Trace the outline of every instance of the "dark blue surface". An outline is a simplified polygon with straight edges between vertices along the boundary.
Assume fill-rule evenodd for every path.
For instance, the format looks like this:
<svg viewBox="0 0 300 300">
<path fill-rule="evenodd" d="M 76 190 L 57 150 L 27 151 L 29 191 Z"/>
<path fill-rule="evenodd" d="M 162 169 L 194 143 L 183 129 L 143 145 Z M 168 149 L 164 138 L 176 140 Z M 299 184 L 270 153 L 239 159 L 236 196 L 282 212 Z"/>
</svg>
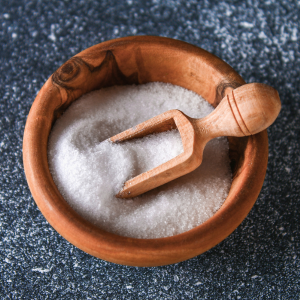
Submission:
<svg viewBox="0 0 300 300">
<path fill-rule="evenodd" d="M 299 52 L 300 32 L 300 1 L 294 1 L 213 1 L 64 1 L 0 1 L 0 223 L 0 299 L 300 299 L 300 234 L 299 230 L 300 196 L 300 56 Z M 165 36 L 182 40 L 199 46 L 219 56 L 241 74 L 247 82 L 260 82 L 272 85 L 278 89 L 282 102 L 282 111 L 276 123 L 268 130 L 270 151 L 267 175 L 262 191 L 252 211 L 234 233 L 219 245 L 202 255 L 178 264 L 153 268 L 140 268 L 121 266 L 106 262 L 86 254 L 69 243 L 53 230 L 36 206 L 28 188 L 23 170 L 22 153 L 22 137 L 27 115 L 37 93 L 49 76 L 64 62 L 72 56 L 90 46 L 112 38 L 143 34 Z"/>
</svg>

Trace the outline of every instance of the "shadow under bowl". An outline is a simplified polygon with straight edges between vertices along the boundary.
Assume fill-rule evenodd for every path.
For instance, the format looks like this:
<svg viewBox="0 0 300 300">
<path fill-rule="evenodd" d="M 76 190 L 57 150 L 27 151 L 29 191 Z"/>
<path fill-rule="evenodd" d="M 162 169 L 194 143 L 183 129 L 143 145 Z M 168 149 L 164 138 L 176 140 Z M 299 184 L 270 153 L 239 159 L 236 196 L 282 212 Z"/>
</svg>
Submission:
<svg viewBox="0 0 300 300">
<path fill-rule="evenodd" d="M 246 82 L 227 64 L 217 57 L 198 47 L 174 39 L 150 36 L 137 36 L 117 39 L 101 43 L 85 50 L 73 57 L 60 67 L 46 82 L 36 97 L 29 114 L 25 128 L 23 144 L 23 158 L 26 177 L 35 202 L 45 217 L 55 230 L 71 243 L 82 250 L 96 257 L 115 263 L 133 266 L 156 266 L 176 263 L 196 256 L 208 250 L 223 240 L 236 229 L 250 211 L 256 200 L 262 187 L 267 168 L 268 152 L 268 139 L 266 130 L 258 134 L 242 138 L 229 138 L 229 153 L 233 176 L 232 184 L 227 198 L 217 213 L 202 224 L 189 231 L 170 237 L 154 239 L 138 239 L 119 236 L 105 231 L 90 223 L 73 210 L 60 194 L 49 171 L 47 155 L 48 139 L 53 124 L 73 102 L 82 95 L 91 91 L 115 85 L 142 84 L 156 81 L 169 83 L 183 87 L 199 94 L 216 107 L 225 95 Z"/>
</svg>

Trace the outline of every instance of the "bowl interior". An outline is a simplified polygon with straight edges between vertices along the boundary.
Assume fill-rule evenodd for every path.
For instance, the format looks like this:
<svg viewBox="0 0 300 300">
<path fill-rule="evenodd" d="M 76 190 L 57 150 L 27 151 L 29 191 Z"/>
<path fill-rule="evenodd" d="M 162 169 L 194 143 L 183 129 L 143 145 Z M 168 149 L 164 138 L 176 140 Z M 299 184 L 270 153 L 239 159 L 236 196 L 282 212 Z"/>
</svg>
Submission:
<svg viewBox="0 0 300 300">
<path fill-rule="evenodd" d="M 171 83 L 191 90 L 201 95 L 211 104 L 216 107 L 225 95 L 245 82 L 232 68 L 220 59 L 204 50 L 186 43 L 166 38 L 141 36 L 117 39 L 96 45 L 74 56 L 59 68 L 47 81 L 35 99 L 28 117 L 24 134 L 23 153 L 25 173 L 32 194 L 38 206 L 51 225 L 70 242 L 82 250 L 102 259 L 121 264 L 137 266 L 156 266 L 178 262 L 196 256 L 211 248 L 228 236 L 244 219 L 255 202 L 262 186 L 267 166 L 268 146 L 266 131 L 250 137 L 229 139 L 231 165 L 233 174 L 233 182 L 227 199 L 218 212 L 206 222 L 187 232 L 171 237 L 156 239 L 136 239 L 123 237 L 106 232 L 91 224 L 76 213 L 66 202 L 57 189 L 49 171 L 47 157 L 47 144 L 52 125 L 75 99 L 84 94 L 94 90 L 115 85 L 140 84 L 157 81 Z"/>
</svg>

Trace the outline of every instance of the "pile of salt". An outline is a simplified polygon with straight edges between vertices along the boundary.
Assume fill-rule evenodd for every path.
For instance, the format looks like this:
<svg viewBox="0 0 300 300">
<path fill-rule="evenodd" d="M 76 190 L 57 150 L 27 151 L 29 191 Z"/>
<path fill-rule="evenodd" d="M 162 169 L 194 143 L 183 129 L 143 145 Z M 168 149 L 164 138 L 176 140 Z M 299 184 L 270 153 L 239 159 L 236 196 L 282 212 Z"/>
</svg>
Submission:
<svg viewBox="0 0 300 300">
<path fill-rule="evenodd" d="M 118 86 L 97 91 L 85 95 L 75 102 L 55 124 L 49 139 L 48 155 L 49 165 L 54 181 L 64 198 L 75 211 L 104 230 L 121 235 L 136 238 L 157 238 L 175 235 L 191 229 L 204 222 L 218 210 L 226 198 L 231 184 L 231 176 L 229 164 L 227 138 L 218 138 L 210 141 L 205 148 L 202 165 L 193 172 L 145 194 L 130 200 L 117 199 L 114 195 L 120 190 L 125 181 L 174 157 L 183 151 L 179 132 L 174 130 L 118 144 L 112 144 L 108 138 L 169 109 L 179 109 L 191 117 L 200 118 L 210 113 L 213 109 L 205 100 L 195 93 L 174 85 L 161 83 L 150 83 L 137 86 Z"/>
</svg>

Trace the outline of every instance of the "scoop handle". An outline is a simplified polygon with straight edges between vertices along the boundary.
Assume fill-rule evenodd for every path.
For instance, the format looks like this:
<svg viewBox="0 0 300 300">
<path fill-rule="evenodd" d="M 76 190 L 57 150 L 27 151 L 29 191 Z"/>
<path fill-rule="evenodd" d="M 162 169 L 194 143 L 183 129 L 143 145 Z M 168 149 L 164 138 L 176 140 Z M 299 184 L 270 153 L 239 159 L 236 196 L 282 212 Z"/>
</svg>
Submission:
<svg viewBox="0 0 300 300">
<path fill-rule="evenodd" d="M 201 131 L 207 133 L 211 138 L 219 136 L 235 136 L 239 137 L 252 135 L 262 131 L 271 125 L 277 117 L 281 108 L 281 104 L 278 92 L 273 88 L 267 85 L 259 83 L 250 83 L 233 90 L 225 96 L 215 110 L 209 115 L 203 119 L 198 120 L 196 127 Z"/>
</svg>

